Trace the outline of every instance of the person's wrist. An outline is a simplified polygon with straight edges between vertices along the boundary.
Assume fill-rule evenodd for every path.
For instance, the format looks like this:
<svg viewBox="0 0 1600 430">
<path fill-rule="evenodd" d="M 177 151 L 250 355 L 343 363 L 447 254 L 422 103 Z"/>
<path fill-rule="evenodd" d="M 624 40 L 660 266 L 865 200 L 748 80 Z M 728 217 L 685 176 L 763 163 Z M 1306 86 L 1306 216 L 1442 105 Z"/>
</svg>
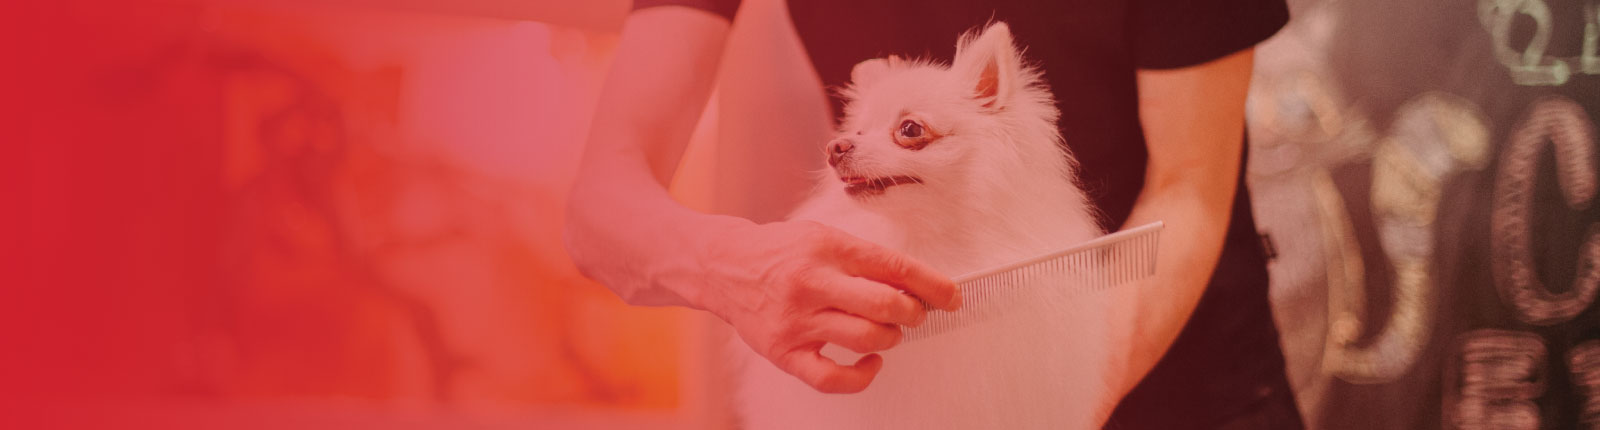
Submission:
<svg viewBox="0 0 1600 430">
<path fill-rule="evenodd" d="M 724 311 L 729 292 L 724 290 L 724 284 L 715 279 L 720 264 L 726 264 L 726 248 L 730 239 L 740 236 L 743 229 L 755 226 L 753 222 L 742 218 L 722 215 L 711 215 L 690 211 L 665 220 L 675 227 L 677 240 L 660 242 L 668 249 L 661 249 L 662 255 L 675 255 L 679 257 L 657 260 L 667 263 L 669 267 L 657 267 L 658 275 L 653 277 L 664 288 L 679 298 L 684 306 L 709 312 L 725 320 L 729 317 Z"/>
</svg>

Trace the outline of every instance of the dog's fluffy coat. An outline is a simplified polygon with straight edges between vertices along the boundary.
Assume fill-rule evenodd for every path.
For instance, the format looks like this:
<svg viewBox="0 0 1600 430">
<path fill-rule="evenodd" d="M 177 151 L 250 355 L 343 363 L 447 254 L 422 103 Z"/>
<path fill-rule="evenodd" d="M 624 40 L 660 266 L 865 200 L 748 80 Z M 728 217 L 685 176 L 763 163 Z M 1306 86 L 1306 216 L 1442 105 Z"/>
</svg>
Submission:
<svg viewBox="0 0 1600 430">
<path fill-rule="evenodd" d="M 834 148 L 837 162 L 812 196 L 790 218 L 816 221 L 897 250 L 952 276 L 983 269 L 1091 239 L 1101 233 L 1074 178 L 1075 163 L 1064 147 L 1056 123 L 1059 114 L 1038 70 L 1026 65 L 1005 24 L 997 23 L 960 39 L 954 61 L 949 65 L 891 57 L 858 63 L 843 94 L 849 102 L 838 138 L 849 145 Z M 742 424 L 752 429 L 929 428 L 1089 428 L 1099 425 L 1113 364 L 1106 360 L 1108 307 L 1094 305 L 1060 287 L 1030 289 L 1025 299 L 1012 303 L 1001 318 L 882 351 L 885 365 L 870 387 L 858 394 L 822 395 L 743 347 L 736 406 Z M 824 354 L 848 365 L 860 356 L 829 345 Z M 873 178 L 910 178 L 887 186 L 871 187 Z M 919 145 L 907 145 L 905 135 L 920 135 Z"/>
</svg>

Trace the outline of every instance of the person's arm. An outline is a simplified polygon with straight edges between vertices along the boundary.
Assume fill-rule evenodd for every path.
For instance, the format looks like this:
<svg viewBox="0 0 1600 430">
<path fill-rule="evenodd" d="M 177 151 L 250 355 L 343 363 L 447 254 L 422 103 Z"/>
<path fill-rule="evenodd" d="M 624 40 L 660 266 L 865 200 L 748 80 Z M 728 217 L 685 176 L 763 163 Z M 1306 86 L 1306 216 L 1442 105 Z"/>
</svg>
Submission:
<svg viewBox="0 0 1600 430">
<path fill-rule="evenodd" d="M 904 290 L 936 306 L 949 309 L 960 304 L 955 284 L 931 269 L 894 252 L 813 222 L 783 222 L 759 225 L 742 218 L 701 214 L 676 203 L 665 191 L 709 96 L 729 26 L 724 17 L 684 7 L 654 7 L 635 12 L 626 20 L 614 63 L 603 89 L 580 169 L 569 199 L 564 243 L 581 272 L 609 287 L 630 304 L 684 306 L 708 311 L 728 322 L 755 351 L 822 392 L 855 392 L 866 388 L 883 363 L 874 353 L 847 367 L 819 355 L 824 341 L 864 353 L 885 350 L 900 341 L 899 324 L 917 325 L 925 316 L 920 303 L 899 291 Z"/>
<path fill-rule="evenodd" d="M 1221 254 L 1235 196 L 1243 143 L 1245 102 L 1253 63 L 1253 49 L 1247 49 L 1212 61 L 1176 69 L 1137 71 L 1139 111 L 1149 155 L 1144 186 L 1124 227 L 1133 227 L 1157 221 L 1164 221 L 1156 275 L 1126 291 L 1133 325 L 1124 344 L 1130 349 L 1120 393 L 1128 392 L 1151 370 L 1182 330 L 1204 291 Z"/>
</svg>

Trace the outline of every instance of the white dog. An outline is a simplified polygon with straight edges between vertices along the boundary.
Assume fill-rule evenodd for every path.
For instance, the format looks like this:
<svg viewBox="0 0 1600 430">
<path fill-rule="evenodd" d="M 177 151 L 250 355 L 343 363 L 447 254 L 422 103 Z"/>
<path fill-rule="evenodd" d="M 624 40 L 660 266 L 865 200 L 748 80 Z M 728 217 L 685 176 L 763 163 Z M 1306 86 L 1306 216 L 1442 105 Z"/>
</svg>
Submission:
<svg viewBox="0 0 1600 430">
<path fill-rule="evenodd" d="M 817 221 L 903 252 L 949 275 L 968 273 L 1089 240 L 1101 234 L 1075 180 L 1075 162 L 1064 148 L 1056 123 L 1059 114 L 1038 70 L 1025 64 L 1006 24 L 998 23 L 961 39 L 951 65 L 891 58 L 868 60 L 855 66 L 845 96 L 849 101 L 839 135 L 826 148 L 831 168 L 816 194 L 793 214 L 791 218 Z M 752 429 L 931 428 L 1094 428 L 1106 418 L 1108 377 L 1115 364 L 1106 359 L 1108 310 L 1064 289 L 1031 290 L 1019 306 L 1007 307 L 1003 317 L 885 350 L 883 370 L 864 392 L 845 395 L 821 394 L 744 348 L 736 405 L 742 424 Z M 824 354 L 847 365 L 860 356 L 829 345 Z"/>
</svg>

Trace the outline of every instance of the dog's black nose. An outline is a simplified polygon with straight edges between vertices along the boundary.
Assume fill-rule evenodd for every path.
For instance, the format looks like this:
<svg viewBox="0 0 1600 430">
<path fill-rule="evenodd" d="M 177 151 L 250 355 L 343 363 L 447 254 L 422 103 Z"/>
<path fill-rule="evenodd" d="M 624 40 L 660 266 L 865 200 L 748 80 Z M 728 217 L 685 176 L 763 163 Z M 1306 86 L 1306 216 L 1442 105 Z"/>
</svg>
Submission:
<svg viewBox="0 0 1600 430">
<path fill-rule="evenodd" d="M 827 149 L 829 165 L 836 167 L 853 149 L 854 145 L 850 140 L 841 138 L 842 139 L 836 139 L 829 143 Z"/>
</svg>

